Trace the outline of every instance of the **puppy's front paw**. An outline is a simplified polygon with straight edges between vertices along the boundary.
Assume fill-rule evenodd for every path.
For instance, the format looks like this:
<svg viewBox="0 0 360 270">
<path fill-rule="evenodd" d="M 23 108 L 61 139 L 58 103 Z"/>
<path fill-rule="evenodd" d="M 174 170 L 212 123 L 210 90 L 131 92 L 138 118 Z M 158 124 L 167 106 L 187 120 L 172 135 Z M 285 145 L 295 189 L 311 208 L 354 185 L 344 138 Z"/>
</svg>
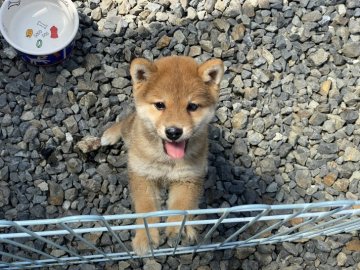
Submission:
<svg viewBox="0 0 360 270">
<path fill-rule="evenodd" d="M 133 249 L 136 254 L 140 256 L 142 256 L 146 254 L 151 250 L 149 245 L 149 241 L 145 230 L 140 230 L 138 231 L 137 231 L 135 236 L 132 242 Z M 149 231 L 151 239 L 150 242 L 153 248 L 154 248 L 158 247 L 160 240 L 160 236 L 158 230 L 159 229 L 151 228 Z"/>
<path fill-rule="evenodd" d="M 103 134 L 101 138 L 101 145 L 104 146 L 113 145 L 117 143 L 120 139 L 120 134 L 112 127 L 108 128 Z"/>
<path fill-rule="evenodd" d="M 184 240 L 189 243 L 194 243 L 197 239 L 197 232 L 194 227 L 190 226 L 184 226 L 183 231 L 182 229 L 182 234 L 180 239 Z M 180 228 L 179 226 L 173 226 L 171 227 L 167 227 L 166 230 L 166 234 L 168 238 L 168 243 L 170 246 L 174 246 L 175 245 L 177 241 L 179 236 Z M 176 220 L 170 220 L 170 217 L 167 222 L 173 222 Z"/>
</svg>

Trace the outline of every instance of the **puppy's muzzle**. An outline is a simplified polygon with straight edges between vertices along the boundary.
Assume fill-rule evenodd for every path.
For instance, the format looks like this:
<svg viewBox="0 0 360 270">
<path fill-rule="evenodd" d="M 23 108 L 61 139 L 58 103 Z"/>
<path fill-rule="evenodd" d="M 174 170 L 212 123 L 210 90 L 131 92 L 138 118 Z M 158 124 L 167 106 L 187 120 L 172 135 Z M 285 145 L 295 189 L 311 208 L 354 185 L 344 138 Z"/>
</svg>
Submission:
<svg viewBox="0 0 360 270">
<path fill-rule="evenodd" d="M 172 140 L 173 141 L 177 140 L 178 139 L 182 136 L 183 132 L 183 129 L 176 127 L 169 127 L 165 129 L 165 133 L 168 139 Z"/>
</svg>

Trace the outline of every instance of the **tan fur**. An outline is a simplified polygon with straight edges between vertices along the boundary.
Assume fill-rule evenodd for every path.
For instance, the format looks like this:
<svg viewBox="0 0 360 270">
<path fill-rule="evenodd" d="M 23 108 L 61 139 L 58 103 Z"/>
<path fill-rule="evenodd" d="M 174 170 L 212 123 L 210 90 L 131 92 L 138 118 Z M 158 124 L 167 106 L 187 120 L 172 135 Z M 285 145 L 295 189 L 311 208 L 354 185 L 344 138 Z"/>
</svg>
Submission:
<svg viewBox="0 0 360 270">
<path fill-rule="evenodd" d="M 122 136 L 128 148 L 128 165 L 131 194 L 137 213 L 149 212 L 159 210 L 159 202 L 158 198 L 159 183 L 165 183 L 169 188 L 168 208 L 183 210 L 196 208 L 203 188 L 203 179 L 206 173 L 208 144 L 207 139 L 207 126 L 214 114 L 216 103 L 218 99 L 219 84 L 224 72 L 222 60 L 212 59 L 199 66 L 191 57 L 172 57 L 162 58 L 154 62 L 143 59 L 135 59 L 131 64 L 130 72 L 132 77 L 136 112 L 106 130 L 101 139 L 102 145 L 114 145 Z M 164 140 L 166 140 L 165 127 L 175 126 L 183 128 L 181 139 L 187 141 L 185 156 L 180 159 L 171 159 L 164 150 Z M 133 246 L 136 253 L 143 254 L 147 252 L 149 248 L 145 230 L 138 230 L 133 241 Z M 157 229 L 151 229 L 152 244 L 156 246 L 159 242 L 159 234 Z M 168 227 L 166 231 L 168 236 L 175 236 L 178 232 L 178 227 Z M 190 102 L 201 105 L 196 111 L 190 112 L 186 108 Z M 187 226 L 186 231 L 188 238 L 195 238 L 195 230 Z M 167 107 L 163 110 L 158 110 L 153 104 L 157 102 L 163 102 Z M 182 220 L 178 215 L 168 218 L 169 222 Z M 158 219 L 151 218 L 149 222 L 158 222 Z M 137 222 L 142 223 L 142 219 Z"/>
</svg>

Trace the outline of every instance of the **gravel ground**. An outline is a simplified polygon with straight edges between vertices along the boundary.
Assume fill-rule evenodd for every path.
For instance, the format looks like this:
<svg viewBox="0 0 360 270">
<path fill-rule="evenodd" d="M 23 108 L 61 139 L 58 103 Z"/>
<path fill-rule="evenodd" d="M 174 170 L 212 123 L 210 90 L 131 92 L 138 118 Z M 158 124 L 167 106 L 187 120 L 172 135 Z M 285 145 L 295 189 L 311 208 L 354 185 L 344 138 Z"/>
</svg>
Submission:
<svg viewBox="0 0 360 270">
<path fill-rule="evenodd" d="M 16 220 L 50 218 L 76 214 L 114 214 L 120 209 L 131 211 L 126 172 L 126 154 L 121 147 L 104 149 L 84 156 L 74 145 L 86 135 L 100 136 L 106 124 L 125 114 L 132 109 L 129 63 L 135 57 L 141 56 L 150 59 L 172 54 L 189 55 L 201 61 L 214 57 L 222 58 L 226 67 L 225 77 L 221 85 L 220 101 L 210 133 L 209 174 L 201 208 L 222 207 L 257 203 L 276 204 L 313 202 L 346 199 L 360 200 L 360 121 L 359 117 L 360 71 L 360 1 L 356 0 L 248 0 L 244 1 L 182 0 L 137 1 L 133 0 L 76 0 L 80 16 L 80 28 L 74 52 L 70 59 L 58 66 L 40 68 L 28 65 L 17 58 L 14 50 L 0 37 L 0 219 Z M 288 243 L 255 247 L 242 250 L 198 254 L 193 261 L 186 257 L 170 257 L 157 262 L 147 261 L 143 269 L 288 269 L 360 269 L 360 247 L 357 234 L 343 234 L 335 237 L 323 237 L 303 243 Z M 142 269 L 142 261 L 106 265 L 106 269 Z M 81 269 L 95 269 L 93 265 Z"/>
</svg>

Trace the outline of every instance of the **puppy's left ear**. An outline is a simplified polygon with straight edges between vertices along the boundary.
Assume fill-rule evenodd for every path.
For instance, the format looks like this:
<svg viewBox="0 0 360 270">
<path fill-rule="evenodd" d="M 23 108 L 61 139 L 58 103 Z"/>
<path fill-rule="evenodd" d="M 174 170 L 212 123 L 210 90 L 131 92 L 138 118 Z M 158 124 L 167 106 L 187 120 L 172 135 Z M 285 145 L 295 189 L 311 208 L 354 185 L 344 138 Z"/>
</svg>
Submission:
<svg viewBox="0 0 360 270">
<path fill-rule="evenodd" d="M 207 61 L 199 66 L 198 71 L 199 76 L 200 76 L 205 83 L 214 84 L 218 86 L 220 83 L 223 77 L 224 73 L 224 67 L 223 62 L 219 59 L 213 59 Z"/>
<path fill-rule="evenodd" d="M 156 73 L 156 67 L 153 62 L 150 61 L 144 58 L 136 58 L 131 62 L 130 71 L 131 76 L 134 83 L 135 84 L 146 82 L 155 71 Z"/>
</svg>

